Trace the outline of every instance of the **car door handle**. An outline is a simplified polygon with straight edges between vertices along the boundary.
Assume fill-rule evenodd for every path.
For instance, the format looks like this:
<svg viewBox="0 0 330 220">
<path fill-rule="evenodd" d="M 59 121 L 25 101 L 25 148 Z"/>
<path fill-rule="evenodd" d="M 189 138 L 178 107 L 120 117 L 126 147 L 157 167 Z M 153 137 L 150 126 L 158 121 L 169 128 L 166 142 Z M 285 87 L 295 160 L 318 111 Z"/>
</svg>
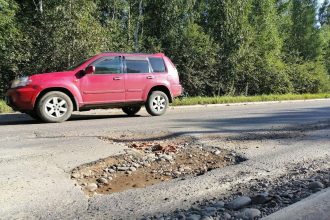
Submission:
<svg viewBox="0 0 330 220">
<path fill-rule="evenodd" d="M 152 76 L 147 76 L 147 79 L 154 79 L 156 77 Z"/>
<path fill-rule="evenodd" d="M 114 77 L 113 80 L 121 80 L 123 78 L 121 77 Z"/>
</svg>

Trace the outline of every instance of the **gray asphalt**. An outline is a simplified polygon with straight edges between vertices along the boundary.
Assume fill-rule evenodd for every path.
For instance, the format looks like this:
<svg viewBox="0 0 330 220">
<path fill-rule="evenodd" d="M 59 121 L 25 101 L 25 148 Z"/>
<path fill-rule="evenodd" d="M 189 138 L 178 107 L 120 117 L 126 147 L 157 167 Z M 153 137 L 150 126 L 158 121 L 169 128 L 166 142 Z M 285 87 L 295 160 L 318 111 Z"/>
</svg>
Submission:
<svg viewBox="0 0 330 220">
<path fill-rule="evenodd" d="M 149 117 L 144 110 L 138 117 L 127 117 L 119 111 L 93 111 L 74 115 L 70 121 L 60 124 L 40 124 L 23 114 L 10 114 L 0 115 L 0 219 L 30 219 L 39 218 L 43 219 L 92 218 L 138 218 L 146 214 L 153 214 L 159 212 L 170 212 L 178 208 L 188 208 L 195 200 L 211 197 L 227 191 L 233 184 L 250 180 L 256 177 L 261 178 L 271 178 L 284 173 L 291 164 L 306 163 L 313 161 L 329 161 L 330 100 L 300 102 L 195 108 L 170 109 L 168 113 L 161 117 Z M 77 166 L 112 155 L 122 153 L 126 148 L 125 143 L 109 143 L 99 140 L 98 136 L 105 136 L 117 138 L 124 134 L 128 140 L 133 133 L 139 133 L 139 140 L 149 140 L 151 136 L 158 136 L 164 138 L 185 135 L 193 135 L 203 141 L 203 136 L 238 136 L 251 133 L 280 131 L 288 133 L 305 128 L 309 134 L 305 137 L 283 143 L 279 141 L 267 143 L 253 143 L 260 145 L 258 149 L 242 149 L 238 146 L 224 145 L 218 142 L 219 147 L 231 148 L 246 156 L 249 160 L 238 165 L 227 167 L 219 171 L 215 170 L 197 178 L 189 178 L 184 181 L 173 181 L 142 189 L 132 190 L 107 196 L 96 196 L 92 198 L 87 198 L 70 178 L 70 171 Z M 320 124 L 320 129 L 313 128 Z M 132 139 L 137 137 L 133 135 Z"/>
</svg>

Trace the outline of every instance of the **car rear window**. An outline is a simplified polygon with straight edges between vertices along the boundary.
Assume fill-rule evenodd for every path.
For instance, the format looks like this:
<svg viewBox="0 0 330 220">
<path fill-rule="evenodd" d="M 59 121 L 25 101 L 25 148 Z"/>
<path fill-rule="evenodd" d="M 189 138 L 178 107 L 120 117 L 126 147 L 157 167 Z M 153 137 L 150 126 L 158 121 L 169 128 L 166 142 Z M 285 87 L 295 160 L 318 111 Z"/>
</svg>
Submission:
<svg viewBox="0 0 330 220">
<path fill-rule="evenodd" d="M 126 68 L 127 73 L 149 73 L 149 65 L 148 60 L 144 59 L 139 59 L 129 58 L 127 59 L 126 60 Z"/>
<path fill-rule="evenodd" d="M 149 61 L 153 70 L 153 72 L 159 73 L 166 72 L 166 70 L 164 62 L 162 58 L 150 57 L 149 56 Z"/>
</svg>

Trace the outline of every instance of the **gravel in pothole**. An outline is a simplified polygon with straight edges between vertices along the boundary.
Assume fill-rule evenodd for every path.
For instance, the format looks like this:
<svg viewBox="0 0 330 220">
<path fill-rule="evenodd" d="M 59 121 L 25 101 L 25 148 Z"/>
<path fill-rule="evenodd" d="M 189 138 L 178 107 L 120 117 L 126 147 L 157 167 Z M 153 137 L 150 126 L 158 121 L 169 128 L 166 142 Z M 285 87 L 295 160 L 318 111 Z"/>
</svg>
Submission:
<svg viewBox="0 0 330 220">
<path fill-rule="evenodd" d="M 72 171 L 71 178 L 77 181 L 77 183 L 87 195 L 92 196 L 95 194 L 109 194 L 135 188 L 142 188 L 162 182 L 177 178 L 183 179 L 187 176 L 195 176 L 202 175 L 211 170 L 238 163 L 244 160 L 244 159 L 232 152 L 199 144 L 193 141 L 188 142 L 185 140 L 171 140 L 167 141 L 147 142 L 140 142 L 128 143 L 129 148 L 125 154 L 110 157 L 88 164 L 77 167 Z"/>
<path fill-rule="evenodd" d="M 161 219 L 165 220 L 169 219 L 204 220 L 218 220 L 222 219 L 241 220 L 252 220 L 261 218 L 299 201 L 325 188 L 330 187 L 330 169 L 319 169 L 317 165 L 313 165 L 298 166 L 288 171 L 288 173 L 275 179 L 254 179 L 248 184 L 242 184 L 232 189 L 232 191 L 226 194 L 217 196 L 216 198 L 194 202 L 189 210 L 178 209 L 171 213 L 165 213 L 147 217 L 143 219 L 151 220 L 156 219 Z"/>
</svg>

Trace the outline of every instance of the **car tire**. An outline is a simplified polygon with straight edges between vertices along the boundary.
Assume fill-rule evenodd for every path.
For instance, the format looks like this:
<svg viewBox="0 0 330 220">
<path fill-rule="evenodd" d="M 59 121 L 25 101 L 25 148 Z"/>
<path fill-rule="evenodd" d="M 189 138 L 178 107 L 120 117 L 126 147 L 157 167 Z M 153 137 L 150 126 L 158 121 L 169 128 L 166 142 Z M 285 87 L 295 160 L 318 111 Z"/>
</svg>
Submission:
<svg viewBox="0 0 330 220">
<path fill-rule="evenodd" d="M 166 111 L 169 105 L 169 99 L 167 95 L 164 92 L 160 91 L 153 91 L 150 95 L 147 101 L 145 106 L 148 113 L 153 116 L 159 116 L 163 115 Z"/>
<path fill-rule="evenodd" d="M 49 92 L 44 95 L 39 101 L 37 104 L 37 108 L 36 108 L 38 116 L 39 116 L 42 121 L 50 123 L 58 123 L 63 122 L 69 119 L 72 113 L 73 109 L 73 104 L 69 96 L 62 92 L 56 91 L 52 91 L 54 92 Z"/>
<path fill-rule="evenodd" d="M 142 106 L 126 106 L 128 107 L 123 107 L 122 109 L 124 113 L 125 113 L 129 116 L 133 116 L 135 115 L 140 111 L 141 107 Z"/>
</svg>

